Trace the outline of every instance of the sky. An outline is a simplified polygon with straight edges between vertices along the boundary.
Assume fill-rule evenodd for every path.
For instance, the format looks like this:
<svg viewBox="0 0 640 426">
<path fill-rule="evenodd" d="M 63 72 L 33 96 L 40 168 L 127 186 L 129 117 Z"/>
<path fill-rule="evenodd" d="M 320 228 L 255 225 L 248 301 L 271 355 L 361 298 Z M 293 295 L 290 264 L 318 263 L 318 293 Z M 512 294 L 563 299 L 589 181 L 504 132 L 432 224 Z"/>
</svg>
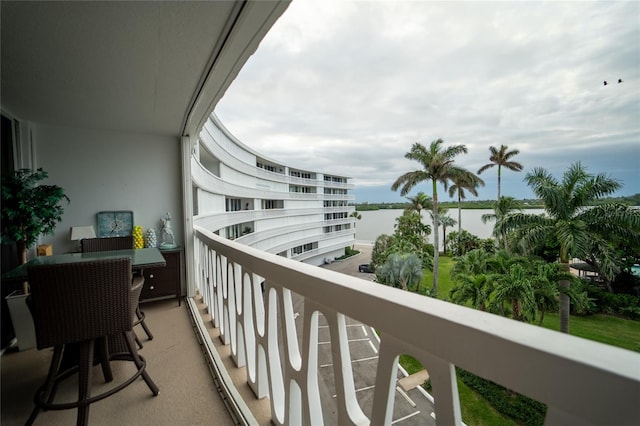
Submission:
<svg viewBox="0 0 640 426">
<path fill-rule="evenodd" d="M 559 179 L 571 164 L 580 161 L 590 174 L 604 173 L 624 185 L 615 196 L 640 194 L 640 2 L 444 1 L 409 1 L 293 0 L 231 85 L 215 111 L 228 130 L 242 142 L 271 159 L 295 168 L 348 176 L 355 185 L 355 203 L 395 202 L 406 200 L 390 186 L 401 174 L 421 168 L 418 162 L 403 157 L 416 141 L 428 147 L 433 140 L 443 139 L 445 146 L 464 144 L 469 152 L 456 157 L 456 164 L 474 172 L 489 162 L 489 147 L 506 145 L 521 152 L 512 159 L 524 165 L 522 173 L 503 169 L 501 194 L 521 198 L 536 198 L 523 179 L 534 167 L 543 167 Z M 486 182 L 474 199 L 484 200 L 497 198 L 497 166 L 479 175 Z M 418 184 L 409 195 L 422 191 L 431 196 L 431 183 Z M 440 188 L 439 200 L 451 199 Z"/>
</svg>

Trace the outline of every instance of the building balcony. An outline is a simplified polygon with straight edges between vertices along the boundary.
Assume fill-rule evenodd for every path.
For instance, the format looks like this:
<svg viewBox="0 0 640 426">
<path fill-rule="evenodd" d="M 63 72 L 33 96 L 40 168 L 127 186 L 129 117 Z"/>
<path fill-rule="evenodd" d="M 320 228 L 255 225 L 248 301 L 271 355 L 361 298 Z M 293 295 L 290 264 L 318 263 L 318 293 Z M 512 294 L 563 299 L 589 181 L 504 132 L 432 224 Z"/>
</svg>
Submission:
<svg viewBox="0 0 640 426">
<path fill-rule="evenodd" d="M 196 228 L 195 284 L 237 367 L 246 370 L 246 382 L 258 399 L 268 397 L 272 424 L 390 424 L 397 419 L 397 361 L 400 354 L 413 355 L 428 370 L 433 388 L 433 416 L 441 424 L 461 424 L 460 404 L 455 376 L 455 367 L 459 367 L 548 405 L 546 424 L 633 424 L 640 416 L 637 398 L 640 393 L 640 356 L 636 353 L 574 337 L 430 298 L 423 297 L 263 252 L 221 238 L 201 228 Z M 375 330 L 379 338 L 376 368 L 368 371 L 373 384 L 369 403 L 363 401 L 355 385 L 354 362 L 348 327 L 352 319 Z M 331 380 L 333 395 L 326 397 L 322 377 L 325 373 L 319 347 L 330 343 Z M 327 405 L 335 405 L 335 410 L 326 410 Z"/>
<path fill-rule="evenodd" d="M 420 360 L 430 375 L 433 388 L 433 419 L 442 424 L 462 424 L 455 374 L 456 365 L 548 405 L 546 424 L 633 424 L 640 416 L 638 401 L 640 393 L 640 358 L 638 354 L 395 289 L 266 253 L 219 237 L 196 226 L 196 259 L 193 265 L 196 294 L 179 307 L 174 299 L 143 304 L 155 338 L 143 341 L 142 355 L 147 359 L 149 372 L 160 388 L 160 394 L 154 398 L 141 380 L 91 407 L 90 424 L 315 424 L 390 424 L 399 418 L 398 355 L 409 354 Z M 22 425 L 33 407 L 32 396 L 45 377 L 52 351 L 31 349 L 23 352 L 7 352 L 1 357 L 2 425 Z M 352 321 L 358 321 L 375 335 L 376 367 L 368 370 L 368 399 L 355 384 L 360 378 L 353 355 Z M 74 422 L 75 410 L 41 412 L 35 424 L 66 425 Z M 76 390 L 72 379 L 58 391 L 61 397 Z M 95 371 L 95 386 L 100 386 L 101 375 Z M 122 367 L 116 364 L 116 378 Z M 326 383 L 333 383 L 327 395 Z"/>
</svg>

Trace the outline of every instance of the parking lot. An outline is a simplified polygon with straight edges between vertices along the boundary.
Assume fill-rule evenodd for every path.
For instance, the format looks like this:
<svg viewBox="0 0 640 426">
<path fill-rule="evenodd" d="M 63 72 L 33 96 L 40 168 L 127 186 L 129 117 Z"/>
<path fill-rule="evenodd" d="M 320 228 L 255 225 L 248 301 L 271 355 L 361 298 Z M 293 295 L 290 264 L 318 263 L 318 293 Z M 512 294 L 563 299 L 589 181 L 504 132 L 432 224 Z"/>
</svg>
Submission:
<svg viewBox="0 0 640 426">
<path fill-rule="evenodd" d="M 379 342 L 374 330 L 370 327 L 347 317 L 347 332 L 351 357 L 351 362 L 357 398 L 361 408 L 366 415 L 370 416 L 372 411 L 375 379 L 375 374 L 377 367 Z M 335 401 L 335 389 L 333 365 L 329 328 L 325 318 L 321 316 L 319 323 L 319 362 L 321 395 L 324 420 L 325 424 L 337 424 L 337 405 Z M 393 419 L 393 424 L 406 425 L 436 425 L 433 416 L 433 403 L 419 389 L 415 388 L 404 392 L 401 387 L 397 385 L 395 396 Z M 357 255 L 322 267 L 368 280 L 373 280 L 376 274 L 359 272 L 359 265 L 368 264 L 370 260 L 372 245 L 359 245 L 355 248 L 361 252 Z M 406 377 L 399 370 L 398 379 Z"/>
</svg>

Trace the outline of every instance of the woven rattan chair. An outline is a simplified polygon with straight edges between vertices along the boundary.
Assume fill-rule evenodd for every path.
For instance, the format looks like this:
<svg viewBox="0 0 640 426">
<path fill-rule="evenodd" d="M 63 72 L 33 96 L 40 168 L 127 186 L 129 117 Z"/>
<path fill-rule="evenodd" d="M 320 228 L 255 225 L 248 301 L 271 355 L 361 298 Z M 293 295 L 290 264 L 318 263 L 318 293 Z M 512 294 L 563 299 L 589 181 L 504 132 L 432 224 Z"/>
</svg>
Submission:
<svg viewBox="0 0 640 426">
<path fill-rule="evenodd" d="M 92 252 L 125 249 L 133 249 L 133 236 L 117 236 L 119 237 L 101 238 L 90 238 L 81 240 L 82 252 Z M 145 322 L 145 313 L 142 311 L 137 304 L 135 310 L 136 319 L 133 325 L 141 325 L 145 332 L 149 340 L 153 340 L 153 336 Z M 136 341 L 142 349 L 142 344 L 136 336 Z"/>
<path fill-rule="evenodd" d="M 134 303 L 132 299 L 142 286 L 144 277 L 136 277 L 132 287 L 131 262 L 129 257 L 105 260 L 53 265 L 31 266 L 28 271 L 31 294 L 29 304 L 33 315 L 38 349 L 54 348 L 50 369 L 45 382 L 36 392 L 34 397 L 35 407 L 26 425 L 32 424 L 40 411 L 77 408 L 77 425 L 88 425 L 89 405 L 122 390 L 141 375 L 153 394 L 157 395 L 159 390 L 146 371 L 146 361 L 138 354 L 132 329 Z M 90 383 L 91 369 L 95 362 L 94 352 L 101 366 L 106 383 L 113 380 L 110 362 L 114 360 L 133 361 L 137 371 L 128 379 L 95 396 L 91 396 Z M 78 371 L 78 400 L 73 402 L 55 403 L 55 396 L 58 383 Z M 110 342 L 121 342 L 120 347 Z"/>
<path fill-rule="evenodd" d="M 82 252 L 93 252 L 124 249 L 133 249 L 133 236 L 116 236 L 118 237 L 102 238 L 92 238 L 82 239 L 81 242 Z"/>
</svg>

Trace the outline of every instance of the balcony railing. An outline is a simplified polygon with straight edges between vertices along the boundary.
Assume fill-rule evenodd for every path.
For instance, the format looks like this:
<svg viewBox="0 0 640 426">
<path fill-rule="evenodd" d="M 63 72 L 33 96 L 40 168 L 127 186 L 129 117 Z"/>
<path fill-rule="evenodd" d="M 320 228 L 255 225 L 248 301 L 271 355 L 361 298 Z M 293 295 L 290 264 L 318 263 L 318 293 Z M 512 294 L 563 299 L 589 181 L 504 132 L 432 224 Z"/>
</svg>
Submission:
<svg viewBox="0 0 640 426">
<path fill-rule="evenodd" d="M 202 228 L 195 227 L 195 283 L 207 306 L 223 341 L 229 344 L 236 366 L 246 368 L 248 384 L 258 398 L 269 396 L 272 422 L 277 425 L 323 424 L 318 377 L 318 321 L 321 313 L 328 324 L 333 355 L 338 424 L 391 424 L 399 354 L 408 354 L 420 361 L 431 377 L 436 420 L 442 424 L 462 424 L 455 370 L 457 366 L 548 405 L 546 424 L 636 424 L 640 416 L 640 356 L 636 353 L 601 344 L 385 286 L 273 255 L 221 238 Z M 375 373 L 375 387 L 371 412 L 365 413 L 356 399 L 346 327 L 347 316 L 375 328 L 380 337 L 378 365 Z M 296 330 L 293 302 L 294 294 L 303 300 L 303 330 Z"/>
</svg>

